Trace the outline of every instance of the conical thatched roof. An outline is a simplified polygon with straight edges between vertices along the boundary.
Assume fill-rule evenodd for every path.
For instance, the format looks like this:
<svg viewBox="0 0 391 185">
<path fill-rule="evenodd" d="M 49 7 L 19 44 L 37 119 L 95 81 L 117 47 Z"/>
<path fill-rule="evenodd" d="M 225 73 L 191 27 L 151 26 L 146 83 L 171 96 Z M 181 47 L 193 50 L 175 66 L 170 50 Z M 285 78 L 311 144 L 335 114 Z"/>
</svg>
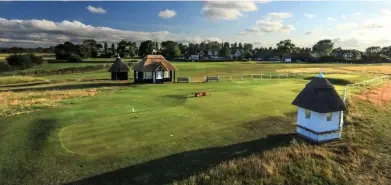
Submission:
<svg viewBox="0 0 391 185">
<path fill-rule="evenodd" d="M 135 71 L 146 72 L 150 72 L 155 71 L 157 67 L 161 66 L 164 70 L 169 71 L 174 71 L 178 69 L 168 61 L 161 55 L 147 55 L 144 59 L 135 65 L 134 70 Z"/>
<path fill-rule="evenodd" d="M 322 113 L 333 112 L 337 111 L 346 110 L 346 106 L 336 91 L 333 85 L 321 74 L 315 78 L 310 82 L 306 86 L 298 95 L 292 103 L 294 105 L 317 112 Z"/>
<path fill-rule="evenodd" d="M 127 64 L 123 62 L 122 61 L 120 57 L 117 57 L 117 58 L 113 64 L 109 69 L 108 71 L 111 72 L 128 72 L 129 70 L 129 68 Z"/>
</svg>

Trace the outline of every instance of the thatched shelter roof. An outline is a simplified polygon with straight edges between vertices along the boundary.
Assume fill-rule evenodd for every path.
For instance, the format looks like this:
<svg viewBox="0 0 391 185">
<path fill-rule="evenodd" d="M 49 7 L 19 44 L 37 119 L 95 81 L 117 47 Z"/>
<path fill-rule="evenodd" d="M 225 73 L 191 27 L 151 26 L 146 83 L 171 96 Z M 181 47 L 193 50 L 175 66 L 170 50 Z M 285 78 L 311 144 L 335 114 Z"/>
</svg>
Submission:
<svg viewBox="0 0 391 185">
<path fill-rule="evenodd" d="M 108 71 L 111 72 L 118 72 L 116 73 L 123 72 L 128 72 L 129 70 L 129 68 L 127 64 L 123 62 L 122 61 L 120 57 L 117 57 L 117 58 L 113 64 L 109 69 Z"/>
<path fill-rule="evenodd" d="M 333 85 L 321 74 L 315 78 L 305 86 L 305 87 L 298 95 L 292 103 L 294 105 L 317 112 L 321 113 L 325 113 L 339 111 L 346 110 L 345 104 L 340 97 L 336 91 Z"/>
<path fill-rule="evenodd" d="M 178 69 L 168 61 L 161 55 L 147 55 L 144 59 L 135 65 L 134 70 L 135 71 L 146 72 L 150 72 L 155 71 L 157 67 L 161 66 L 164 70 L 169 71 L 174 71 Z"/>
</svg>

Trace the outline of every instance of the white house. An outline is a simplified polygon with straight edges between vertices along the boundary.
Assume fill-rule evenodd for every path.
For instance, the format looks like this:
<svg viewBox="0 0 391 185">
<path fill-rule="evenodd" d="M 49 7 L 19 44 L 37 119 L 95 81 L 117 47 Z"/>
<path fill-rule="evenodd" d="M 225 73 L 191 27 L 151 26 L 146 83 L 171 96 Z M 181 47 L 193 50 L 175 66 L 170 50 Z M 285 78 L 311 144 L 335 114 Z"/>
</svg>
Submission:
<svg viewBox="0 0 391 185">
<path fill-rule="evenodd" d="M 237 58 L 241 57 L 242 54 L 241 53 L 239 50 L 237 50 L 233 52 L 231 56 L 231 58 Z"/>
<path fill-rule="evenodd" d="M 212 51 L 214 50 L 209 50 L 207 54 L 209 55 L 207 56 L 218 56 L 218 51 L 216 50 Z"/>
<path fill-rule="evenodd" d="M 305 87 L 291 104 L 298 106 L 297 125 L 296 133 L 315 143 L 321 143 L 330 141 L 340 139 L 343 124 L 342 111 L 346 110 L 345 104 L 336 91 L 334 87 L 325 77 L 321 72 L 320 74 L 311 81 Z"/>
</svg>

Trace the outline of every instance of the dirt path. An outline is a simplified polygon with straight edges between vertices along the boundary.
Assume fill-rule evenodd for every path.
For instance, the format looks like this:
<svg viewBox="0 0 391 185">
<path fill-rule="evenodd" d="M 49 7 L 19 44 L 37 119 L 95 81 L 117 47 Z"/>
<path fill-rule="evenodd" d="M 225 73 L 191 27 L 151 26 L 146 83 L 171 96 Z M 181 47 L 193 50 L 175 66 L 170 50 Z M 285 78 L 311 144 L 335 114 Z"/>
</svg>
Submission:
<svg viewBox="0 0 391 185">
<path fill-rule="evenodd" d="M 358 98 L 375 104 L 376 105 L 387 105 L 391 100 L 391 82 L 387 82 L 389 83 L 384 84 L 380 87 L 376 87 L 371 89 L 366 90 L 363 92 L 355 96 Z"/>
</svg>

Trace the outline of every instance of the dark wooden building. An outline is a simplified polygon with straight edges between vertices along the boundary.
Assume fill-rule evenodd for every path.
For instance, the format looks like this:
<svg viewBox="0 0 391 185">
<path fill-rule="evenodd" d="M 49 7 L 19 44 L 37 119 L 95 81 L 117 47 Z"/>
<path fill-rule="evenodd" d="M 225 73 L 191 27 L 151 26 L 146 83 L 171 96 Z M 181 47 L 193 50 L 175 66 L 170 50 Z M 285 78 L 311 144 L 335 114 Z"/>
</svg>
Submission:
<svg viewBox="0 0 391 185">
<path fill-rule="evenodd" d="M 171 81 L 175 81 L 175 72 L 177 69 L 175 66 L 168 61 L 161 55 L 147 55 L 144 59 L 135 65 L 134 70 L 134 82 L 137 83 L 162 83 Z"/>
<path fill-rule="evenodd" d="M 108 71 L 111 72 L 111 80 L 128 80 L 128 76 L 129 68 L 127 64 L 123 62 L 122 61 L 120 57 L 117 57 L 117 58 L 113 64 L 109 69 Z"/>
</svg>

